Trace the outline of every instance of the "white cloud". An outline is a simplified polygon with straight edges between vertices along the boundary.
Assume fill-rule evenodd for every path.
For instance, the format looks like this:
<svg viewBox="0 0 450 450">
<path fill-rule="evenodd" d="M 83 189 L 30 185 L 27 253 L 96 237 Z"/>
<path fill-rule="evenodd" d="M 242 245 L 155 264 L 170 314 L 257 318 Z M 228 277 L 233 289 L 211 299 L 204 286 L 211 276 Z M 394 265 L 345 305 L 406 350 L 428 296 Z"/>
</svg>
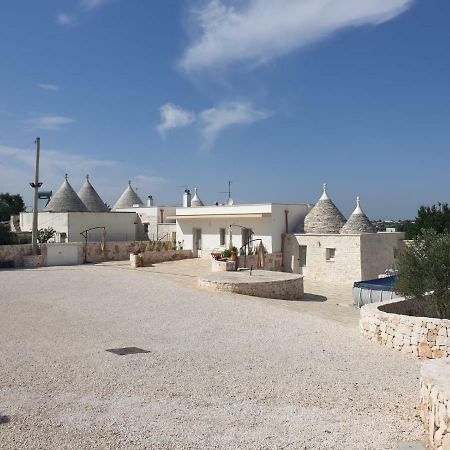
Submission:
<svg viewBox="0 0 450 450">
<path fill-rule="evenodd" d="M 42 89 L 44 90 L 55 91 L 59 91 L 59 86 L 52 84 L 38 83 L 37 86 Z"/>
<path fill-rule="evenodd" d="M 67 26 L 72 24 L 76 22 L 77 18 L 80 14 L 87 13 L 97 9 L 107 4 L 112 2 L 114 0 L 79 0 L 75 6 L 73 13 L 61 13 L 57 14 L 56 19 L 57 24 L 63 26 Z"/>
<path fill-rule="evenodd" d="M 111 178 L 111 172 L 116 171 L 115 175 L 121 174 L 117 162 L 112 160 L 98 159 L 81 154 L 69 153 L 53 150 L 48 150 L 41 147 L 40 170 L 40 177 L 44 184 L 42 190 L 55 190 L 61 185 L 65 172 L 69 173 L 71 183 L 76 190 L 80 187 L 87 173 L 94 174 L 94 181 L 102 179 L 102 173 L 105 173 L 106 184 Z M 34 179 L 35 149 L 33 145 L 28 148 L 20 148 L 0 145 L 0 192 L 22 193 L 29 205 L 32 199 L 32 191 L 27 184 Z"/>
<path fill-rule="evenodd" d="M 34 129 L 52 131 L 60 130 L 65 126 L 75 122 L 75 120 L 69 117 L 61 116 L 41 116 L 30 119 L 23 121 Z"/>
<path fill-rule="evenodd" d="M 60 13 L 56 15 L 56 23 L 62 26 L 66 26 L 72 24 L 75 20 L 75 16 L 71 14 L 64 13 Z"/>
<path fill-rule="evenodd" d="M 88 10 L 92 10 L 100 7 L 105 5 L 106 4 L 111 2 L 111 0 L 81 0 L 79 3 L 81 8 Z"/>
<path fill-rule="evenodd" d="M 224 103 L 218 106 L 203 110 L 198 113 L 188 111 L 176 105 L 169 103 L 164 104 L 160 109 L 161 118 L 161 122 L 157 127 L 158 131 L 164 139 L 166 131 L 176 128 L 185 127 L 197 122 L 200 132 L 202 140 L 202 148 L 209 151 L 214 145 L 219 135 L 226 129 L 233 126 L 251 124 L 268 118 L 271 114 L 268 110 L 256 109 L 249 102 L 236 102 Z"/>
<path fill-rule="evenodd" d="M 201 7 L 192 11 L 193 22 L 198 30 L 197 36 L 186 50 L 180 62 L 181 67 L 188 71 L 192 71 L 222 67 L 241 62 L 256 64 L 262 64 L 279 56 L 304 47 L 344 28 L 366 25 L 375 25 L 391 20 L 412 5 L 414 0 L 249 0 L 238 2 L 226 2 L 222 0 L 207 0 Z"/>
<path fill-rule="evenodd" d="M 205 110 L 200 113 L 201 123 L 201 132 L 203 140 L 202 148 L 207 150 L 211 149 L 214 145 L 219 135 L 226 129 L 233 126 L 251 124 L 268 118 L 270 115 L 269 111 L 255 109 L 250 103 L 234 102 Z"/>
<path fill-rule="evenodd" d="M 166 103 L 160 107 L 161 123 L 157 127 L 158 132 L 164 137 L 166 131 L 172 129 L 181 127 L 185 127 L 191 124 L 195 121 L 195 114 L 189 111 L 185 110 L 179 106 L 170 103 Z"/>
<path fill-rule="evenodd" d="M 97 158 L 78 153 L 64 152 L 46 148 L 44 141 L 41 145 L 40 172 L 40 178 L 43 183 L 42 190 L 51 190 L 56 191 L 63 182 L 65 173 L 69 173 L 69 181 L 77 192 L 84 182 L 86 173 L 90 175 L 92 183 L 103 200 L 113 205 L 126 187 L 128 179 L 133 180 L 133 186 L 139 187 L 139 195 L 145 196 L 149 194 L 156 194 L 162 192 L 162 188 L 167 184 L 167 179 L 160 176 L 155 176 L 150 173 L 143 172 L 133 175 L 136 171 L 125 163 L 114 160 Z M 18 148 L 0 144 L 0 192 L 20 193 L 24 198 L 27 205 L 32 204 L 32 190 L 28 185 L 34 178 L 35 152 L 34 144 L 27 148 Z"/>
</svg>

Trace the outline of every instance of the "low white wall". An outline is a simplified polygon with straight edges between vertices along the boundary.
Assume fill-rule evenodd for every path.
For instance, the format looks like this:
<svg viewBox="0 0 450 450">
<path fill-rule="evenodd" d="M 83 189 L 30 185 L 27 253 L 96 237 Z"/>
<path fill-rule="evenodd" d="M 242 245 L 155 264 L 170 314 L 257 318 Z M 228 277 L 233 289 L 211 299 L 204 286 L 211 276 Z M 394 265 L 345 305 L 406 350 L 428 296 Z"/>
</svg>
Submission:
<svg viewBox="0 0 450 450">
<path fill-rule="evenodd" d="M 360 311 L 360 332 L 369 339 L 393 349 L 404 352 L 413 354 L 420 357 L 433 358 L 440 358 L 450 356 L 450 320 L 422 317 L 405 314 L 414 312 L 419 305 L 415 302 L 402 299 L 375 304 L 364 305 Z"/>
</svg>

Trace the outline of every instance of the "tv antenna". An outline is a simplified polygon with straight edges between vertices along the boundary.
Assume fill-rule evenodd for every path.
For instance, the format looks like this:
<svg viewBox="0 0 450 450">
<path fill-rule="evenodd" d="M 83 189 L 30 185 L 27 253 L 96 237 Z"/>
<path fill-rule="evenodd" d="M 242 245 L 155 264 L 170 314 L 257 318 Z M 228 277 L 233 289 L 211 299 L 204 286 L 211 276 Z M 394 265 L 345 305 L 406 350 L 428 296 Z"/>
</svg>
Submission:
<svg viewBox="0 0 450 450">
<path fill-rule="evenodd" d="M 188 190 L 188 185 L 186 184 L 182 185 L 177 185 L 176 187 L 180 188 L 184 188 L 185 191 Z"/>
<path fill-rule="evenodd" d="M 218 193 L 224 194 L 228 194 L 227 203 L 228 204 L 230 204 L 230 201 L 232 201 L 231 196 L 231 184 L 233 183 L 232 180 L 228 180 L 228 191 L 222 191 Z"/>
</svg>

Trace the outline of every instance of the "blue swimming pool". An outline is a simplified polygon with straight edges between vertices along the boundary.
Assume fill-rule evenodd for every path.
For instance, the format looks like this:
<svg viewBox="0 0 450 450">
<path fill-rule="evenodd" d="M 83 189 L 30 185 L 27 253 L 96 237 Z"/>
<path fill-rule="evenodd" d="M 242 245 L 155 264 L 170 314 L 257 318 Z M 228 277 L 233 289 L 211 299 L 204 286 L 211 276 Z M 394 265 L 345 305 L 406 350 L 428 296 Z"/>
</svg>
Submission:
<svg viewBox="0 0 450 450">
<path fill-rule="evenodd" d="M 396 279 L 396 276 L 389 276 L 387 277 L 370 280 L 355 282 L 353 286 L 353 299 L 354 305 L 360 307 L 365 304 L 371 303 L 381 302 L 401 297 L 394 291 Z"/>
</svg>

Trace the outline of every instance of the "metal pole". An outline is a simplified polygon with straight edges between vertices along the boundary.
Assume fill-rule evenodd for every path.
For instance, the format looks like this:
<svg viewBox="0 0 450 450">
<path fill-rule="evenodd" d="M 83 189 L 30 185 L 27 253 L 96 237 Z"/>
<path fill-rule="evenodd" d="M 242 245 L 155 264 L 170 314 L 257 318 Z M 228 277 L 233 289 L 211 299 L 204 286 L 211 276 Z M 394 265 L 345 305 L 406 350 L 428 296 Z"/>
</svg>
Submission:
<svg viewBox="0 0 450 450">
<path fill-rule="evenodd" d="M 38 252 L 38 193 L 41 183 L 39 183 L 39 168 L 40 146 L 40 139 L 38 136 L 35 141 L 36 145 L 36 155 L 35 176 L 35 180 L 32 186 L 34 189 L 33 218 L 32 229 L 32 254 L 37 256 Z"/>
</svg>

